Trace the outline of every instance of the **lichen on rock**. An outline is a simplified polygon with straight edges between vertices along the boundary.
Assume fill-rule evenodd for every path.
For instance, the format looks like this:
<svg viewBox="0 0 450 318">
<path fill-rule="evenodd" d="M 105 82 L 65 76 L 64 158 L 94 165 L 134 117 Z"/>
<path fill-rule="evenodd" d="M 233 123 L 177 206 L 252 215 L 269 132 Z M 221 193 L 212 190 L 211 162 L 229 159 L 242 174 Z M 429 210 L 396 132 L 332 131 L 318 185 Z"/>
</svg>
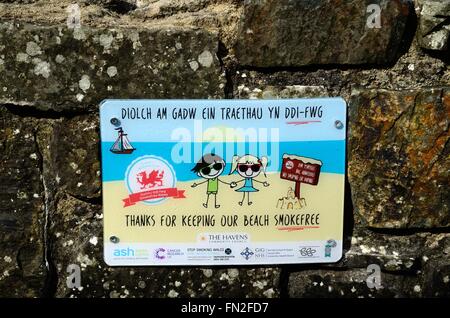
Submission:
<svg viewBox="0 0 450 318">
<path fill-rule="evenodd" d="M 244 11 L 235 47 L 236 55 L 242 65 L 261 67 L 298 67 L 308 65 L 331 64 L 390 64 L 398 57 L 402 39 L 406 30 L 408 19 L 412 9 L 408 2 L 383 0 L 378 2 L 382 15 L 380 27 L 368 27 L 370 16 L 367 12 L 367 1 L 358 0 L 344 1 L 323 0 L 312 1 L 267 0 L 265 1 L 249 1 L 244 4 Z"/>
<path fill-rule="evenodd" d="M 77 110 L 95 110 L 101 100 L 120 95 L 121 98 L 198 98 L 202 97 L 218 98 L 223 96 L 223 76 L 217 54 L 218 47 L 216 35 L 202 29 L 175 27 L 167 27 L 127 30 L 83 27 L 72 31 L 62 26 L 40 26 L 5 22 L 0 24 L 0 45 L 4 56 L 0 84 L 6 90 L 0 90 L 0 101 L 18 104 L 26 103 L 43 110 L 51 109 L 56 111 Z M 199 68 L 193 71 L 189 64 L 192 59 L 199 60 Z M 176 49 L 177 42 L 183 49 Z M 83 36 L 78 36 L 81 31 Z"/>
<path fill-rule="evenodd" d="M 36 129 L 35 131 L 36 120 L 32 118 L 24 118 L 10 112 L 4 107 L 0 107 L 0 171 L 0 295 L 4 297 L 37 297 L 45 295 L 45 280 L 46 276 L 45 257 L 45 243 L 43 237 L 45 213 L 45 194 L 40 174 L 40 168 L 42 161 L 35 139 Z"/>
<path fill-rule="evenodd" d="M 432 50 L 443 51 L 448 50 L 450 38 L 450 27 L 449 23 L 450 15 L 450 1 L 446 0 L 418 0 L 419 22 L 419 26 L 417 35 L 420 44 L 423 48 Z"/>
<path fill-rule="evenodd" d="M 449 88 L 398 91 L 368 90 L 355 91 L 350 102 L 349 180 L 353 190 L 352 194 L 356 213 L 360 214 L 368 226 L 379 228 L 422 228 L 445 227 L 450 226 L 450 193 L 447 186 L 449 176 L 449 162 L 450 92 Z"/>
</svg>

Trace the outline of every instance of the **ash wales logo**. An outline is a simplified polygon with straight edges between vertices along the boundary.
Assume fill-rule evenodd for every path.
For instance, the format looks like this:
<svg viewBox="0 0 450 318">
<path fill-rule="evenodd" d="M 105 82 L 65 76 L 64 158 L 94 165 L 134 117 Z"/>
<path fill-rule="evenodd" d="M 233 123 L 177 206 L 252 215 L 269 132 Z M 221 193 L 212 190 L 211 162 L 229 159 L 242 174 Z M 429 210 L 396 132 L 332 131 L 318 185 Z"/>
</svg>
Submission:
<svg viewBox="0 0 450 318">
<path fill-rule="evenodd" d="M 159 204 L 170 198 L 176 198 L 174 199 L 184 198 L 184 190 L 178 190 L 176 187 L 176 175 L 172 166 L 164 159 L 160 157 L 151 156 L 143 156 L 136 159 L 128 166 L 125 176 L 125 182 L 129 195 L 127 198 L 123 199 L 124 207 L 132 206 L 139 202 L 149 205 Z"/>
</svg>

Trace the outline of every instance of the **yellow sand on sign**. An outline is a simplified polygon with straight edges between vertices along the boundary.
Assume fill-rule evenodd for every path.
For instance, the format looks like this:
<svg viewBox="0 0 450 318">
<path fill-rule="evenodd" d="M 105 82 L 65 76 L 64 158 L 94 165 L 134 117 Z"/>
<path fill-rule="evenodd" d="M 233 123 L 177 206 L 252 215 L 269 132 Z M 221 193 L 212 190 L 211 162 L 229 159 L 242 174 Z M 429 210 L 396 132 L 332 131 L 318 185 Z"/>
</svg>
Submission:
<svg viewBox="0 0 450 318">
<path fill-rule="evenodd" d="M 206 183 L 195 188 L 190 187 L 193 182 L 177 182 L 177 188 L 185 191 L 185 199 L 176 199 L 170 198 L 158 205 L 147 205 L 141 202 L 135 205 L 124 208 L 122 200 L 128 197 L 128 192 L 123 181 L 107 182 L 103 183 L 104 229 L 105 238 L 114 235 L 120 237 L 120 242 L 196 242 L 199 233 L 249 233 L 252 242 L 263 241 L 287 241 L 341 239 L 343 226 L 344 175 L 321 173 L 319 183 L 316 187 L 306 184 L 301 184 L 301 196 L 306 200 L 306 207 L 299 209 L 290 210 L 277 208 L 277 204 L 280 198 L 286 197 L 289 189 L 295 186 L 293 182 L 280 179 L 279 173 L 257 177 L 258 181 L 266 181 L 271 185 L 267 187 L 255 182 L 253 186 L 261 191 L 251 194 L 252 205 L 248 206 L 245 201 L 243 206 L 237 205 L 243 195 L 226 185 L 220 183 L 217 197 L 220 207 L 215 210 L 213 196 L 210 197 L 210 205 L 208 209 L 202 206 L 206 199 Z M 282 231 L 274 222 L 274 216 L 282 214 L 304 214 L 303 219 L 319 214 L 319 228 L 307 227 L 302 230 L 294 230 L 288 231 L 289 227 L 285 227 Z M 215 216 L 216 223 L 214 227 L 190 227 L 181 225 L 183 214 L 192 216 L 205 215 Z M 126 226 L 126 215 L 144 215 L 153 215 L 156 224 L 152 227 Z M 253 220 L 268 214 L 270 226 L 243 226 L 244 216 L 253 216 Z M 238 216 L 238 226 L 220 226 L 221 217 L 232 218 L 234 214 Z M 160 225 L 161 217 L 166 220 L 175 218 L 176 226 L 170 227 Z M 241 180 L 237 175 L 219 177 L 223 181 L 228 182 Z M 198 183 L 203 180 L 194 180 Z"/>
</svg>

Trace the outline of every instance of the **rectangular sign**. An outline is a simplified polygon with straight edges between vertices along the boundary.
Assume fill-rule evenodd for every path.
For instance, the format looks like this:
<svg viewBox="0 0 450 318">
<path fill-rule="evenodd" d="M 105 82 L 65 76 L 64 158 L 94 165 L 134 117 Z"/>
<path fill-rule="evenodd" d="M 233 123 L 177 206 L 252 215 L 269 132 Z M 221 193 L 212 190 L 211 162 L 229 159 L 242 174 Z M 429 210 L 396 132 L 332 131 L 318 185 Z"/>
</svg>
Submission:
<svg viewBox="0 0 450 318">
<path fill-rule="evenodd" d="M 318 183 L 322 163 L 321 161 L 310 158 L 301 157 L 294 155 L 285 154 L 283 157 L 283 161 L 281 169 L 281 173 L 280 177 L 283 179 L 290 180 L 295 182 L 306 183 L 313 185 L 317 185 Z"/>
<path fill-rule="evenodd" d="M 100 107 L 104 221 L 104 257 L 107 264 L 113 266 L 174 265 L 228 265 L 261 264 L 314 263 L 336 262 L 342 257 L 342 250 L 346 139 L 346 102 L 340 98 L 256 100 L 105 100 Z"/>
</svg>

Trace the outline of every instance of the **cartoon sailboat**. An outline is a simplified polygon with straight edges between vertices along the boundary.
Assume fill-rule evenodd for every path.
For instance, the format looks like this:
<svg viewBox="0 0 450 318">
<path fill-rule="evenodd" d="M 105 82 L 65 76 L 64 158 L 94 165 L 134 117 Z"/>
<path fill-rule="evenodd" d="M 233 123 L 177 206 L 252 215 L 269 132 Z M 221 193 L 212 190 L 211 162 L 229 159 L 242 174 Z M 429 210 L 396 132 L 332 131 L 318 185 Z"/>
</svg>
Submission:
<svg viewBox="0 0 450 318">
<path fill-rule="evenodd" d="M 116 154 L 130 154 L 137 149 L 133 147 L 130 142 L 127 136 L 121 127 L 115 129 L 118 131 L 118 137 L 113 145 L 110 149 L 110 151 Z"/>
</svg>

